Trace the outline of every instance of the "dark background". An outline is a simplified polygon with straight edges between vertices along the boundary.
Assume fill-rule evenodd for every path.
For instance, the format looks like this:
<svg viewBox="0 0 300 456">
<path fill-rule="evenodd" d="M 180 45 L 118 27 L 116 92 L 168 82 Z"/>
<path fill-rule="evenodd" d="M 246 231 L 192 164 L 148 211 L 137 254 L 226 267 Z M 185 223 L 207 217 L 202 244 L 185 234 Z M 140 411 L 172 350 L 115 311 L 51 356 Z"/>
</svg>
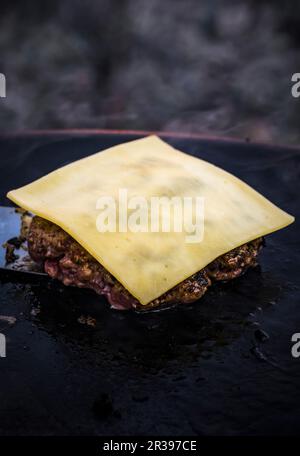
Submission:
<svg viewBox="0 0 300 456">
<path fill-rule="evenodd" d="M 113 311 L 104 298 L 88 290 L 64 286 L 59 282 L 32 276 L 21 278 L 17 273 L 0 271 L 0 315 L 15 317 L 17 322 L 13 326 L 0 320 L 0 331 L 7 337 L 7 358 L 0 358 L 0 436 L 15 435 L 42 435 L 95 436 L 112 435 L 231 436 L 256 435 L 283 436 L 300 435 L 300 358 L 291 357 L 292 335 L 300 332 L 299 229 L 300 156 L 299 149 L 230 141 L 178 138 L 164 137 L 173 146 L 219 166 L 237 175 L 275 203 L 296 217 L 296 223 L 268 236 L 257 267 L 240 277 L 227 283 L 217 283 L 197 302 L 178 306 L 164 311 L 145 313 Z M 0 136 L 0 164 L 5 170 L 0 181 L 1 204 L 8 204 L 4 196 L 9 189 L 17 187 L 73 160 L 138 137 L 133 135 L 70 133 Z M 17 213 L 12 232 L 5 227 L 13 221 L 0 211 L 0 245 L 19 232 L 20 221 Z M 86 325 L 79 321 L 90 316 L 95 320 L 95 327 Z M 261 449 L 263 442 L 259 441 L 256 448 Z"/>
<path fill-rule="evenodd" d="M 300 144 L 299 120 L 300 100 L 291 96 L 291 74 L 300 71 L 300 1 L 292 0 L 287 2 L 266 0 L 148 0 L 96 0 L 78 1 L 3 0 L 1 4 L 0 25 L 0 71 L 7 76 L 7 98 L 0 100 L 0 131 L 45 128 L 95 128 L 163 130 L 192 132 L 246 138 L 253 140 Z"/>
<path fill-rule="evenodd" d="M 150 314 L 112 312 L 105 300 L 88 291 L 63 286 L 56 282 L 0 275 L 0 308 L 3 315 L 16 316 L 16 325 L 0 327 L 8 342 L 8 356 L 1 361 L 0 390 L 0 435 L 183 435 L 300 435 L 300 360 L 291 357 L 291 336 L 300 329 L 299 242 L 298 224 L 269 236 L 259 267 L 232 283 L 216 285 L 199 303 Z M 25 1 L 1 1 L 0 26 L 0 70 L 7 78 L 7 98 L 0 98 L 0 131 L 76 128 L 138 129 L 188 132 L 300 145 L 299 113 L 300 100 L 291 96 L 291 75 L 300 71 L 300 2 L 261 0 L 151 0 Z M 299 214 L 299 149 L 166 136 L 167 140 L 176 147 L 233 172 L 297 218 Z M 6 192 L 81 156 L 133 138 L 127 135 L 65 134 L 0 135 L 1 203 L 7 205 Z M 79 323 L 81 315 L 96 318 L 95 329 Z"/>
</svg>

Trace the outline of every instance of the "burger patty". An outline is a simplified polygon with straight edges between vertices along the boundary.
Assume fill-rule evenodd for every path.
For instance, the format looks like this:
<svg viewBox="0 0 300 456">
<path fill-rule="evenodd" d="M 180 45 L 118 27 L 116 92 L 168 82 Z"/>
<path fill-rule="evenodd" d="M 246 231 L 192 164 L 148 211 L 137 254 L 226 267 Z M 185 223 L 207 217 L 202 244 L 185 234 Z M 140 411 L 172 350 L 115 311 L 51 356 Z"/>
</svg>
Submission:
<svg viewBox="0 0 300 456">
<path fill-rule="evenodd" d="M 257 258 L 260 251 L 264 244 L 264 238 L 259 238 L 238 247 L 219 257 L 207 266 L 206 269 L 210 278 L 217 281 L 225 281 L 233 279 L 241 275 L 250 267 L 255 267 L 257 264 Z"/>
<path fill-rule="evenodd" d="M 58 226 L 36 215 L 32 220 L 28 235 L 28 251 L 33 260 L 43 265 L 45 272 L 50 276 L 61 281 L 66 285 L 92 289 L 99 294 L 105 295 L 112 307 L 116 309 L 147 309 L 162 306 L 170 306 L 177 303 L 190 303 L 202 297 L 213 280 L 229 280 L 237 277 L 244 273 L 248 268 L 256 265 L 256 258 L 263 244 L 262 237 L 233 250 L 218 258 L 205 268 L 194 274 L 170 290 L 148 304 L 144 306 L 126 290 L 120 282 L 116 279 L 79 244 L 74 239 Z"/>
</svg>

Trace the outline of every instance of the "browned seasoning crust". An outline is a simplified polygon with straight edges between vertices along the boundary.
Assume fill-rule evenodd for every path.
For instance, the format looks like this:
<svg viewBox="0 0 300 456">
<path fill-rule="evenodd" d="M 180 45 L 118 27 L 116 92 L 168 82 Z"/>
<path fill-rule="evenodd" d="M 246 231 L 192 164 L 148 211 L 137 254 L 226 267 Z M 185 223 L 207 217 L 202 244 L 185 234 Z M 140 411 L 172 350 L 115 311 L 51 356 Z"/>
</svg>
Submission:
<svg viewBox="0 0 300 456">
<path fill-rule="evenodd" d="M 213 280 L 217 280 L 225 281 L 233 279 L 241 275 L 250 267 L 255 267 L 257 264 L 257 257 L 263 245 L 263 238 L 259 238 L 248 243 L 236 248 L 225 254 L 219 257 L 206 267 L 209 277 Z"/>
<path fill-rule="evenodd" d="M 202 297 L 213 280 L 228 280 L 239 276 L 249 268 L 256 265 L 256 259 L 262 244 L 261 238 L 244 245 L 220 257 L 205 268 L 188 278 L 158 298 L 150 302 L 147 306 L 143 306 L 98 262 L 78 243 L 74 239 L 58 226 L 39 217 L 34 217 L 28 235 L 28 245 L 29 253 L 33 260 L 43 264 L 45 271 L 53 278 L 60 280 L 66 285 L 92 289 L 99 294 L 105 295 L 112 307 L 119 309 L 146 309 L 164 306 L 169 306 L 179 303 L 191 303 Z"/>
</svg>

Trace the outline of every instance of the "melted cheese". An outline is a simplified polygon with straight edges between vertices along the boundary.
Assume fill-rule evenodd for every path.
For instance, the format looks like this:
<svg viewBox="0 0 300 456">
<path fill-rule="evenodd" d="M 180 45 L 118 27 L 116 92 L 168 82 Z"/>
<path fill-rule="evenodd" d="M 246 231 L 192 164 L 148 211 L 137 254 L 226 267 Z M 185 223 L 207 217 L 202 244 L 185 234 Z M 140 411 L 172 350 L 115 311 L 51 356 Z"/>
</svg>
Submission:
<svg viewBox="0 0 300 456">
<path fill-rule="evenodd" d="M 114 276 L 118 279 L 129 292 L 145 305 L 204 267 L 217 257 L 249 241 L 282 228 L 293 222 L 294 218 L 277 207 L 242 181 L 225 171 L 209 163 L 176 150 L 155 135 L 119 145 L 67 165 L 21 188 L 9 192 L 8 197 L 18 205 L 58 225 L 75 239 Z M 146 197 L 148 201 L 151 196 L 201 196 L 205 198 L 204 240 L 199 243 L 186 243 L 185 232 L 134 233 L 130 232 L 100 233 L 96 227 L 96 219 L 100 212 L 96 208 L 97 199 L 101 196 L 108 195 L 116 196 L 120 188 L 128 188 L 128 197 L 136 195 Z"/>
</svg>

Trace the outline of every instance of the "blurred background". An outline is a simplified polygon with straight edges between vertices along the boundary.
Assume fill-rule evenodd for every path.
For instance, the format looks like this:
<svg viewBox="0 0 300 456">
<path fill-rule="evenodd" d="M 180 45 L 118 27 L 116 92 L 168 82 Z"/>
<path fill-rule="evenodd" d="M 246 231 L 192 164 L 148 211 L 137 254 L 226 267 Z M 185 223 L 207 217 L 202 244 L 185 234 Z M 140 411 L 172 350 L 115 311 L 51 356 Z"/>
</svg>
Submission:
<svg viewBox="0 0 300 456">
<path fill-rule="evenodd" d="M 189 132 L 281 143 L 300 144 L 300 98 L 296 99 L 291 96 L 291 75 L 300 71 L 300 2 L 296 0 L 285 2 L 278 0 L 90 0 L 83 1 L 33 0 L 2 0 L 0 20 L 0 72 L 5 74 L 7 81 L 7 97 L 0 99 L 0 123 L 2 132 L 27 129 L 72 128 L 138 129 Z"/>
</svg>

